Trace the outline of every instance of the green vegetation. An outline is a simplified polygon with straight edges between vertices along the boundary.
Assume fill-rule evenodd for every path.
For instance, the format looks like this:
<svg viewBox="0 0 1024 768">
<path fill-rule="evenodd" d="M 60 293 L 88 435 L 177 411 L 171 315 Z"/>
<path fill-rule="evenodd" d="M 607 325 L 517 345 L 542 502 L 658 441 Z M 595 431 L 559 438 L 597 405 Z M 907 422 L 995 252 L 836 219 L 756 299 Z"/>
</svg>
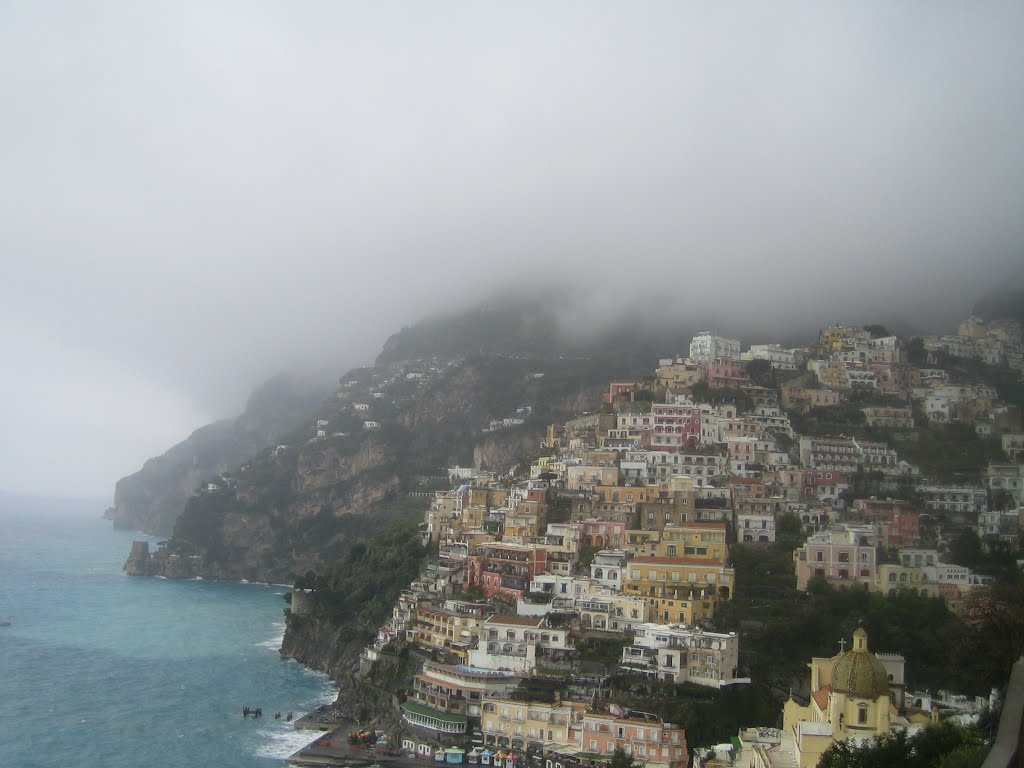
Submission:
<svg viewBox="0 0 1024 768">
<path fill-rule="evenodd" d="M 420 543 L 417 528 L 414 524 L 396 525 L 367 542 L 353 545 L 345 557 L 337 561 L 329 573 L 322 575 L 310 572 L 296 581 L 296 589 L 315 589 L 314 613 L 334 624 L 351 628 L 354 636 L 357 632 L 370 638 L 390 612 L 399 595 L 418 574 L 428 552 Z"/>
<path fill-rule="evenodd" d="M 976 768 L 981 765 L 988 750 L 984 745 L 980 733 L 975 729 L 965 728 L 948 721 L 932 725 L 912 735 L 903 730 L 896 730 L 873 738 L 869 743 L 859 746 L 848 740 L 836 741 L 823 752 L 817 768 L 963 768 Z"/>
<path fill-rule="evenodd" d="M 724 387 L 711 387 L 707 382 L 702 380 L 693 385 L 690 390 L 695 401 L 713 403 L 730 403 L 736 405 L 740 411 L 749 411 L 753 406 L 753 401 L 746 393 L 739 389 Z"/>
<path fill-rule="evenodd" d="M 901 458 L 920 467 L 922 474 L 942 482 L 957 483 L 978 482 L 985 472 L 990 461 L 1000 461 L 1004 458 L 998 440 L 979 437 L 971 425 L 962 423 L 932 424 L 919 420 L 915 430 L 892 430 L 890 443 L 898 452 Z"/>
<path fill-rule="evenodd" d="M 603 665 L 606 670 L 610 670 L 616 667 L 621 660 L 623 647 L 631 641 L 629 637 L 620 636 L 618 637 L 587 637 L 577 641 L 576 650 L 580 661 Z"/>
<path fill-rule="evenodd" d="M 223 535 L 223 522 L 234 501 L 234 493 L 228 490 L 212 493 L 202 492 L 190 497 L 184 510 L 175 523 L 173 536 L 168 546 L 174 549 L 204 552 L 211 562 L 222 562 L 228 556 Z"/>
<path fill-rule="evenodd" d="M 609 762 L 609 768 L 633 768 L 634 764 L 634 761 L 631 755 L 626 753 L 624 749 L 620 747 L 616 747 Z"/>
</svg>

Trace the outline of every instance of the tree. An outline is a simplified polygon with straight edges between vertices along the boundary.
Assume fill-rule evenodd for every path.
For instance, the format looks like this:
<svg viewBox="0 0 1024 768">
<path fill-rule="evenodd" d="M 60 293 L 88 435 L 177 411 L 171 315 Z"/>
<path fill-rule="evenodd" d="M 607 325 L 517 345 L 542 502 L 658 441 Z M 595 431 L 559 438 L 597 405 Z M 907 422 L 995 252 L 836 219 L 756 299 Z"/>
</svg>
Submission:
<svg viewBox="0 0 1024 768">
<path fill-rule="evenodd" d="M 971 528 L 965 528 L 950 542 L 949 553 L 953 563 L 973 569 L 984 559 L 984 555 L 981 541 L 975 529 Z"/>
<path fill-rule="evenodd" d="M 617 747 L 614 751 L 611 759 L 609 763 L 609 768 L 633 768 L 634 764 L 634 761 L 631 755 L 627 753 L 621 747 Z"/>
<path fill-rule="evenodd" d="M 905 346 L 905 353 L 907 361 L 916 366 L 923 366 L 927 365 L 928 353 L 924 346 L 923 338 L 918 337 L 914 337 L 909 340 Z"/>
<path fill-rule="evenodd" d="M 991 491 L 990 503 L 993 510 L 1001 511 L 1005 511 L 1010 509 L 1016 505 L 1016 499 L 1008 490 L 1000 488 Z"/>
<path fill-rule="evenodd" d="M 768 360 L 756 359 L 749 362 L 746 367 L 746 371 L 753 383 L 759 386 L 766 387 L 774 387 L 774 382 L 773 369 L 771 364 Z"/>
<path fill-rule="evenodd" d="M 983 748 L 981 738 L 976 730 L 962 727 L 949 720 L 927 727 L 911 736 L 905 730 L 900 729 L 877 736 L 869 742 L 856 746 L 848 740 L 834 742 L 823 752 L 816 768 L 933 768 L 938 765 L 946 765 L 946 759 L 950 758 L 950 766 L 965 767 L 981 764 L 961 761 L 975 759 L 979 747 Z"/>
</svg>

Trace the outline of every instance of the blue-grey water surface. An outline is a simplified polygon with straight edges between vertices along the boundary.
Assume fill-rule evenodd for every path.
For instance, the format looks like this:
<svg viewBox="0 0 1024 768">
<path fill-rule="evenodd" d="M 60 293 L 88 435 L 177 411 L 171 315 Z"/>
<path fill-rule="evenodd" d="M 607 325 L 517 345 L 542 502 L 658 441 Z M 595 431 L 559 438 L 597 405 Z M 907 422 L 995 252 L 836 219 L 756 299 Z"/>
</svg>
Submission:
<svg viewBox="0 0 1024 768">
<path fill-rule="evenodd" d="M 0 627 L 0 764 L 9 768 L 32 766 L 119 767 L 274 766 L 316 735 L 272 718 L 275 711 L 303 713 L 335 695 L 327 679 L 277 655 L 283 630 L 284 587 L 126 577 L 121 570 L 132 540 L 142 536 L 114 529 L 98 517 L 102 503 L 29 500 L 0 496 L 0 618 L 11 623 Z M 263 707 L 262 720 L 242 719 L 244 705 Z"/>
</svg>

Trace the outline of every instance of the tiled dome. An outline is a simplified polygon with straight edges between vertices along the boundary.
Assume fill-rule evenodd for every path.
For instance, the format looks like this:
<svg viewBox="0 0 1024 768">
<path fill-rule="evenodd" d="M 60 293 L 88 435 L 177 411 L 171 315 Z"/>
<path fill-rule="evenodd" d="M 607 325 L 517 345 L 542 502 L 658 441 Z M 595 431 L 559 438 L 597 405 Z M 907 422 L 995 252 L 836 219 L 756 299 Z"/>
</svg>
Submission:
<svg viewBox="0 0 1024 768">
<path fill-rule="evenodd" d="M 889 689 L 887 672 L 879 660 L 867 649 L 867 632 L 862 628 L 858 628 L 853 635 L 853 648 L 842 655 L 833 668 L 831 688 L 833 692 L 842 693 L 859 698 L 872 699 L 888 695 Z"/>
</svg>

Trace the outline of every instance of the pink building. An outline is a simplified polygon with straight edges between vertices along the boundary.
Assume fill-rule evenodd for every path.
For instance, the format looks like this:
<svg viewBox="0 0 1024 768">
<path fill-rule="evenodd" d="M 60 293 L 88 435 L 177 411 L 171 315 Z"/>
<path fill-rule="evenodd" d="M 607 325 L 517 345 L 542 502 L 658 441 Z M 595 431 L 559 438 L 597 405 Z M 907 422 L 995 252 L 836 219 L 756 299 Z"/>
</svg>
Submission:
<svg viewBox="0 0 1024 768">
<path fill-rule="evenodd" d="M 685 730 L 671 723 L 666 723 L 655 716 L 636 713 L 613 714 L 588 712 L 584 714 L 582 728 L 582 749 L 584 754 L 610 755 L 619 747 L 636 760 L 668 763 L 670 768 L 686 768 L 689 758 Z"/>
<path fill-rule="evenodd" d="M 626 523 L 592 519 L 581 522 L 581 535 L 585 546 L 604 548 L 621 548 L 626 528 Z"/>
<path fill-rule="evenodd" d="M 742 364 L 735 360 L 728 358 L 717 358 L 708 366 L 706 379 L 710 387 L 719 387 L 738 388 L 749 385 L 751 381 Z"/>
<path fill-rule="evenodd" d="M 878 391 L 883 394 L 897 395 L 904 394 L 906 390 L 905 384 L 899 364 L 889 363 L 871 363 L 867 366 L 870 371 L 874 373 L 877 379 Z"/>
<path fill-rule="evenodd" d="M 812 535 L 803 546 L 793 552 L 798 590 L 805 590 L 812 577 L 819 576 L 838 585 L 862 584 L 870 588 L 874 584 L 877 564 L 874 536 L 870 526 L 845 526 L 841 528 L 833 528 Z"/>
</svg>

